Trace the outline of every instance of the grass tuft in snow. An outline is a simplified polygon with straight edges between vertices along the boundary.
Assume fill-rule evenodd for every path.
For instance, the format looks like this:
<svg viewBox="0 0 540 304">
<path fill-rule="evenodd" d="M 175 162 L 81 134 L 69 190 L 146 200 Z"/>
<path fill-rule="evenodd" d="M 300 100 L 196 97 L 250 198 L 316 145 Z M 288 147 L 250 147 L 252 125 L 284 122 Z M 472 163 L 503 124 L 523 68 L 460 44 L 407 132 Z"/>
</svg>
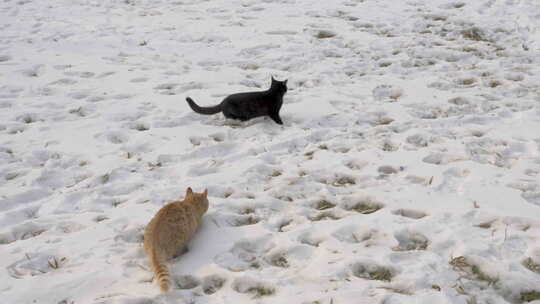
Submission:
<svg viewBox="0 0 540 304">
<path fill-rule="evenodd" d="M 326 211 L 320 213 L 315 216 L 310 217 L 311 222 L 312 221 L 331 220 L 338 220 L 341 218 L 338 216 L 330 211 Z"/>
<path fill-rule="evenodd" d="M 486 282 L 490 285 L 497 283 L 499 280 L 499 278 L 491 276 L 482 271 L 479 266 L 475 265 L 472 265 L 471 270 L 473 274 L 477 280 Z"/>
<path fill-rule="evenodd" d="M 60 268 L 62 264 L 64 264 L 65 263 L 67 259 L 64 257 L 58 259 L 55 257 L 51 257 L 47 262 L 50 268 L 55 269 L 55 270 Z"/>
<path fill-rule="evenodd" d="M 233 226 L 241 226 L 252 225 L 257 224 L 260 220 L 258 217 L 252 214 L 247 214 L 249 215 L 240 215 L 234 218 L 232 222 L 229 223 Z"/>
<path fill-rule="evenodd" d="M 496 283 L 500 280 L 498 277 L 491 276 L 484 271 L 477 265 L 472 264 L 467 258 L 463 256 L 458 256 L 460 257 L 452 258 L 450 262 L 454 269 L 463 273 L 465 277 L 471 280 L 482 281 L 488 283 L 489 286 Z"/>
<path fill-rule="evenodd" d="M 336 205 L 329 201 L 324 199 L 320 200 L 315 203 L 315 209 L 323 211 L 321 210 L 324 210 L 334 208 Z"/>
<path fill-rule="evenodd" d="M 533 301 L 540 300 L 540 291 L 529 291 L 527 292 L 521 292 L 520 295 L 520 300 L 524 302 L 531 302 Z"/>
<path fill-rule="evenodd" d="M 480 28 L 476 27 L 471 27 L 471 28 L 464 30 L 460 33 L 462 34 L 464 38 L 476 41 L 488 41 L 487 37 L 486 39 L 486 34 Z"/>
<path fill-rule="evenodd" d="M 346 204 L 343 208 L 349 211 L 355 211 L 362 214 L 370 214 L 376 212 L 384 207 L 384 205 L 380 203 L 374 201 L 368 198 L 368 199 L 358 201 L 358 202 L 351 204 Z"/>
<path fill-rule="evenodd" d="M 352 185 L 356 184 L 356 182 L 354 178 L 349 176 L 341 176 L 334 181 L 333 185 L 338 187 L 343 186 Z"/>
<path fill-rule="evenodd" d="M 272 257 L 270 261 L 272 265 L 282 268 L 287 268 L 289 267 L 289 263 L 285 256 L 281 255 L 276 255 Z"/>
<path fill-rule="evenodd" d="M 354 265 L 352 271 L 353 269 L 353 275 L 360 278 L 371 280 L 387 281 L 387 282 L 391 281 L 394 275 L 391 269 L 380 265 L 358 263 L 358 264 Z"/>
<path fill-rule="evenodd" d="M 316 38 L 321 39 L 331 38 L 336 36 L 336 33 L 332 31 L 328 30 L 321 30 L 317 32 L 316 37 Z"/>
<path fill-rule="evenodd" d="M 239 293 L 252 294 L 254 298 L 259 298 L 272 295 L 276 292 L 275 288 L 266 283 L 260 282 L 252 278 L 239 278 L 234 281 L 232 288 Z"/>
<path fill-rule="evenodd" d="M 531 257 L 527 258 L 522 262 L 522 265 L 531 271 L 536 273 L 539 274 L 540 274 L 540 263 L 536 263 Z"/>
</svg>

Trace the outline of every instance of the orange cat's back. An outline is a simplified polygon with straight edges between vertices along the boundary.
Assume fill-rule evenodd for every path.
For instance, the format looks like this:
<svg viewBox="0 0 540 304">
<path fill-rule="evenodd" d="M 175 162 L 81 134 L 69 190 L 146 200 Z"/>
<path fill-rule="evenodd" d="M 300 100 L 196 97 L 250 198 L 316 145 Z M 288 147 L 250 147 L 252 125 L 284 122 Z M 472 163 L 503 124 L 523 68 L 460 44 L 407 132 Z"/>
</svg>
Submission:
<svg viewBox="0 0 540 304">
<path fill-rule="evenodd" d="M 155 273 L 158 282 L 162 291 L 167 291 L 169 288 L 169 274 L 165 262 L 170 259 L 179 255 L 185 250 L 188 242 L 193 236 L 200 225 L 202 217 L 208 208 L 207 190 L 202 193 L 193 193 L 190 187 L 186 192 L 186 198 L 182 201 L 175 201 L 167 204 L 158 211 L 145 228 L 144 237 L 144 249 L 149 258 L 150 265 Z"/>
</svg>

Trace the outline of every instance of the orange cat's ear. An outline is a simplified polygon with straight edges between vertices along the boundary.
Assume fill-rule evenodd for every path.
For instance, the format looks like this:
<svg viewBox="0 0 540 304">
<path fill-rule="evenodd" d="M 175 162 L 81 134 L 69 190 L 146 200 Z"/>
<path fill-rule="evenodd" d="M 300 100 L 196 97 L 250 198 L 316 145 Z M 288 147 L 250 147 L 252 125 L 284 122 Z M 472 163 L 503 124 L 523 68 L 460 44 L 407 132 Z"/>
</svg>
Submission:
<svg viewBox="0 0 540 304">
<path fill-rule="evenodd" d="M 188 187 L 186 191 L 186 196 L 189 196 L 193 194 L 193 191 L 191 187 Z"/>
<path fill-rule="evenodd" d="M 208 189 L 205 189 L 205 191 L 203 193 L 206 198 L 208 195 Z"/>
</svg>

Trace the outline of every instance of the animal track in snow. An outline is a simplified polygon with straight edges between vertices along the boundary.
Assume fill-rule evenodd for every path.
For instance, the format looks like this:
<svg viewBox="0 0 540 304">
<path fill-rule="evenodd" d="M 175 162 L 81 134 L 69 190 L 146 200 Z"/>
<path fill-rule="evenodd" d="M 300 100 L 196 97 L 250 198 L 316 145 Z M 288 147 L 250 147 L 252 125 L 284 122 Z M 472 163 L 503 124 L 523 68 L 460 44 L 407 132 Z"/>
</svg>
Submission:
<svg viewBox="0 0 540 304">
<path fill-rule="evenodd" d="M 290 247 L 276 247 L 272 249 L 264 256 L 264 260 L 269 264 L 273 266 L 281 268 L 298 267 L 307 263 L 313 254 L 313 250 L 311 246 L 303 245 L 298 245 Z"/>
<path fill-rule="evenodd" d="M 124 132 L 122 131 L 107 131 L 104 135 L 106 139 L 110 142 L 114 144 L 121 144 L 126 142 L 129 140 L 129 136 Z"/>
<path fill-rule="evenodd" d="M 242 240 L 235 243 L 230 250 L 215 257 L 214 262 L 222 267 L 232 271 L 244 271 L 250 269 L 257 269 L 263 267 L 266 263 L 262 256 L 267 252 L 274 248 L 275 244 L 271 242 L 268 237 L 260 237 L 262 238 L 247 240 Z"/>
<path fill-rule="evenodd" d="M 347 216 L 342 213 L 334 210 L 328 210 L 320 212 L 314 213 L 308 217 L 309 220 L 313 222 L 328 220 L 339 220 L 345 216 Z"/>
<path fill-rule="evenodd" d="M 422 234 L 418 232 L 412 232 L 407 230 L 403 230 L 395 233 L 395 237 L 398 242 L 399 243 L 397 247 L 393 248 L 394 250 L 399 251 L 422 250 L 426 250 L 430 242 L 428 238 Z"/>
<path fill-rule="evenodd" d="M 68 221 L 69 222 L 62 222 L 58 223 L 55 227 L 55 231 L 56 230 L 60 232 L 68 234 L 71 233 L 80 231 L 86 228 L 85 226 L 76 222 L 72 222 Z"/>
<path fill-rule="evenodd" d="M 38 77 L 42 76 L 45 72 L 45 68 L 44 65 L 35 65 L 31 67 L 23 70 L 22 69 L 22 74 L 28 77 Z"/>
<path fill-rule="evenodd" d="M 442 191 L 462 193 L 463 191 L 463 187 L 468 175 L 470 174 L 470 170 L 456 167 L 453 167 L 448 169 L 443 172 L 443 179 L 440 185 L 437 186 L 437 190 Z"/>
<path fill-rule="evenodd" d="M 141 131 L 147 131 L 150 129 L 150 125 L 148 123 L 141 121 L 136 122 L 128 123 L 129 128 L 134 130 Z"/>
<path fill-rule="evenodd" d="M 455 162 L 466 160 L 468 158 L 464 155 L 455 154 L 440 152 L 438 153 L 431 153 L 427 156 L 422 159 L 422 161 L 430 164 L 439 165 L 446 165 L 450 163 Z"/>
<path fill-rule="evenodd" d="M 77 81 L 73 79 L 67 78 L 63 78 L 61 79 L 60 79 L 50 83 L 49 85 L 59 85 L 64 86 L 73 85 L 77 83 Z"/>
<path fill-rule="evenodd" d="M 238 227 L 241 226 L 252 225 L 257 224 L 260 220 L 260 218 L 256 215 L 251 214 L 247 214 L 245 215 L 237 215 L 228 217 L 227 222 L 232 226 Z"/>
<path fill-rule="evenodd" d="M 320 243 L 322 243 L 326 238 L 326 237 L 318 233 L 314 233 L 309 231 L 303 233 L 298 236 L 298 240 L 300 243 L 315 247 L 318 247 Z"/>
<path fill-rule="evenodd" d="M 235 279 L 232 284 L 232 289 L 240 293 L 249 294 L 254 298 L 258 298 L 272 295 L 276 292 L 276 288 L 273 285 L 261 280 L 257 279 L 253 277 L 243 276 L 245 277 L 240 277 Z"/>
<path fill-rule="evenodd" d="M 42 275 L 55 270 L 63 266 L 67 262 L 67 258 L 49 254 L 45 253 L 33 253 L 31 254 L 27 254 L 21 259 L 8 266 L 7 269 L 8 273 L 11 277 L 19 279 L 28 276 L 35 276 Z"/>
<path fill-rule="evenodd" d="M 393 214 L 413 219 L 420 219 L 425 217 L 428 215 L 424 212 L 419 210 L 405 209 L 399 209 L 392 211 Z"/>
<path fill-rule="evenodd" d="M 214 294 L 215 293 L 219 291 L 223 286 L 227 280 L 226 278 L 220 275 L 215 274 L 213 275 L 209 275 L 202 279 L 202 288 L 204 293 L 208 295 Z"/>
<path fill-rule="evenodd" d="M 144 226 L 134 226 L 136 227 L 129 228 L 125 228 L 116 235 L 114 239 L 116 241 L 122 241 L 128 243 L 142 243 L 144 238 Z"/>
<path fill-rule="evenodd" d="M 195 288 L 201 284 L 201 281 L 195 277 L 190 275 L 186 275 L 184 276 L 172 276 L 172 280 L 176 285 L 179 289 L 191 289 Z"/>
<path fill-rule="evenodd" d="M 371 197 L 367 196 L 351 196 L 349 197 L 344 197 L 341 204 L 342 208 L 348 211 L 354 211 L 363 214 L 370 214 L 378 211 L 383 208 L 384 208 L 384 204 L 381 203 Z"/>
<path fill-rule="evenodd" d="M 150 79 L 146 77 L 136 77 L 138 78 L 134 78 L 130 80 L 130 82 L 135 83 L 147 82 Z"/>
<path fill-rule="evenodd" d="M 12 56 L 6 55 L 0 55 L 0 63 L 5 62 L 12 60 Z"/>
<path fill-rule="evenodd" d="M 386 85 L 380 85 L 374 88 L 372 92 L 373 96 L 374 99 L 378 101 L 383 101 L 394 102 L 398 100 L 404 94 L 402 89 L 398 87 L 392 85 L 388 85 L 384 84 Z"/>
<path fill-rule="evenodd" d="M 314 201 L 311 205 L 314 209 L 322 211 L 323 210 L 334 208 L 336 205 L 336 204 L 326 199 L 321 199 Z"/>
<path fill-rule="evenodd" d="M 348 225 L 350 226 L 345 226 L 340 228 L 331 235 L 333 236 L 340 241 L 350 243 L 360 243 L 369 239 L 370 238 L 370 234 L 365 232 L 361 228 L 356 226 L 357 225 Z"/>
<path fill-rule="evenodd" d="M 380 166 L 377 170 L 381 175 L 382 176 L 387 176 L 391 175 L 396 174 L 404 170 L 404 167 L 396 167 L 388 165 L 383 165 L 385 166 Z"/>
<path fill-rule="evenodd" d="M 71 71 L 68 71 L 64 72 L 64 75 L 69 76 L 74 76 L 82 78 L 91 78 L 95 76 L 95 73 L 86 71 L 87 72 Z"/>
<path fill-rule="evenodd" d="M 540 191 L 532 192 L 528 191 L 530 192 L 524 192 L 522 193 L 522 197 L 528 202 L 540 206 Z"/>
<path fill-rule="evenodd" d="M 374 280 L 385 281 L 390 282 L 397 273 L 395 269 L 391 267 L 380 265 L 373 261 L 364 261 L 362 262 L 358 262 L 354 264 L 350 267 L 352 274 L 356 277 L 369 280 Z"/>
<path fill-rule="evenodd" d="M 268 226 L 274 231 L 281 232 L 285 232 L 291 230 L 295 226 L 293 217 L 289 216 L 278 216 L 268 221 Z"/>
<path fill-rule="evenodd" d="M 330 178 L 327 178 L 322 176 L 317 179 L 321 183 L 334 186 L 335 187 L 344 187 L 356 184 L 356 179 L 354 176 L 347 174 L 334 174 L 334 176 Z"/>
<path fill-rule="evenodd" d="M 50 225 L 41 224 L 37 224 L 31 221 L 26 222 L 15 226 L 11 228 L 11 232 L 0 235 L 0 244 L 6 244 L 11 243 L 18 240 L 24 240 L 38 236 L 50 229 Z"/>
</svg>

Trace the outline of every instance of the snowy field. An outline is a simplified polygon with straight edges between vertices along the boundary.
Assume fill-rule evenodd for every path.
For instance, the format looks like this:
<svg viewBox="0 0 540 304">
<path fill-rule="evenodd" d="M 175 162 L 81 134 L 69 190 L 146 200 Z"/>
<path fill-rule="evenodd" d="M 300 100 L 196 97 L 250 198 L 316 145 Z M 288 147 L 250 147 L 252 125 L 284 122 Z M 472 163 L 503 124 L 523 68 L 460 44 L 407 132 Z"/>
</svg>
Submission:
<svg viewBox="0 0 540 304">
<path fill-rule="evenodd" d="M 223 304 L 265 303 L 338 304 L 361 303 L 540 303 L 540 2 L 533 0 L 342 0 L 336 1 L 258 0 L 2 0 L 0 6 L 0 302 L 8 304 L 44 303 L 61 304 L 104 303 L 126 304 L 177 303 Z M 183 196 L 188 185 L 196 191 L 209 190 L 210 208 L 187 253 L 169 263 L 174 289 L 162 295 L 153 280 L 142 246 L 143 228 L 162 205 Z M 283 127 L 264 117 L 242 123 L 225 120 L 222 114 L 203 116 L 191 112 L 184 99 L 189 95 L 202 106 L 217 104 L 227 94 L 268 88 L 271 74 L 279 80 L 288 79 L 289 88 L 281 113 Z"/>
</svg>

